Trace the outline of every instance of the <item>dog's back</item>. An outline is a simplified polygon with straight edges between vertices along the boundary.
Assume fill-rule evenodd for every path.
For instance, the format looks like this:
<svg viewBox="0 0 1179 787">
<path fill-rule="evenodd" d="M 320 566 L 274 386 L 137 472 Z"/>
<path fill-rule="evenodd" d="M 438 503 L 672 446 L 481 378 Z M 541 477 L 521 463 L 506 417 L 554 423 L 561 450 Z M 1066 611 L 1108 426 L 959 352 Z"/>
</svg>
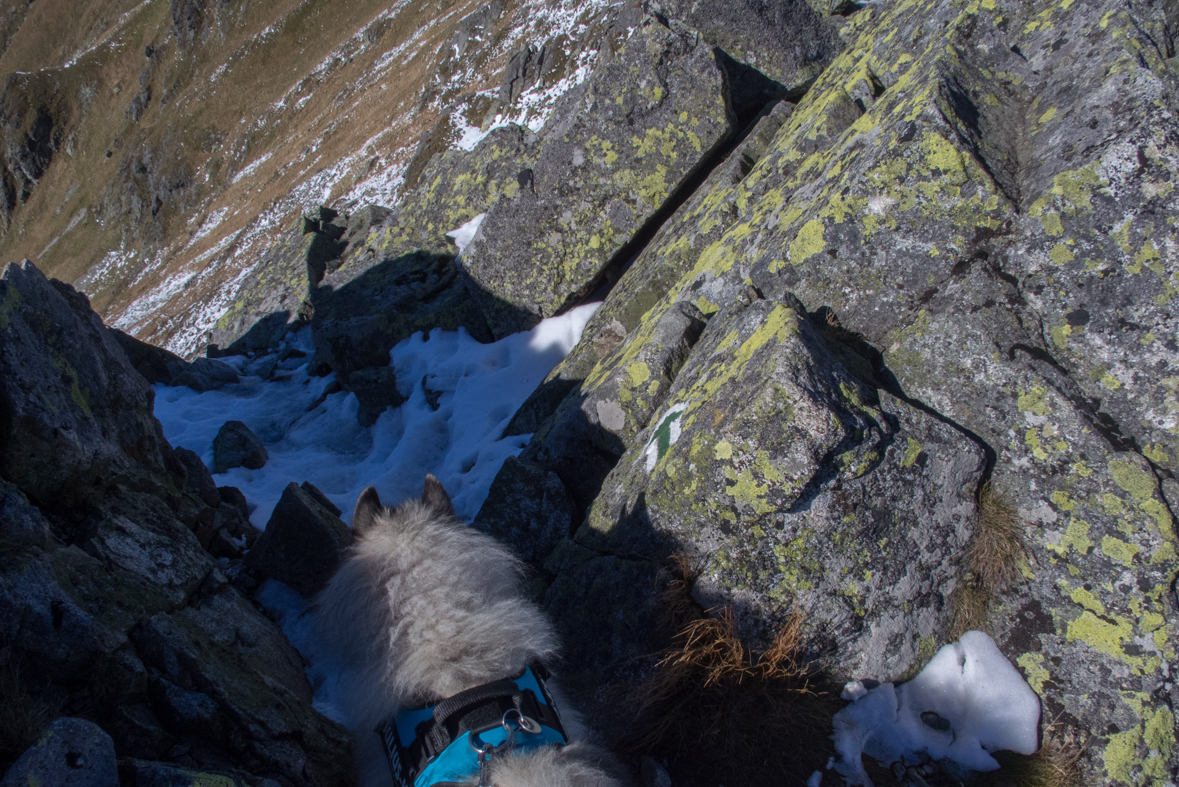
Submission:
<svg viewBox="0 0 1179 787">
<path fill-rule="evenodd" d="M 374 489 L 369 488 L 359 498 L 352 520 L 355 542 L 350 555 L 317 600 L 316 620 L 322 656 L 339 675 L 337 704 L 356 735 L 361 782 L 366 787 L 392 783 L 384 754 L 374 727 L 396 709 L 436 701 L 472 687 L 521 672 L 531 662 L 552 658 L 557 648 L 557 636 L 542 612 L 522 596 L 522 565 L 503 545 L 457 520 L 445 490 L 433 476 L 427 476 L 423 499 L 407 501 L 394 510 L 382 507 Z M 603 754 L 582 743 L 538 755 L 500 758 L 492 769 L 501 785 L 612 785 L 618 783 L 597 766 Z"/>
</svg>

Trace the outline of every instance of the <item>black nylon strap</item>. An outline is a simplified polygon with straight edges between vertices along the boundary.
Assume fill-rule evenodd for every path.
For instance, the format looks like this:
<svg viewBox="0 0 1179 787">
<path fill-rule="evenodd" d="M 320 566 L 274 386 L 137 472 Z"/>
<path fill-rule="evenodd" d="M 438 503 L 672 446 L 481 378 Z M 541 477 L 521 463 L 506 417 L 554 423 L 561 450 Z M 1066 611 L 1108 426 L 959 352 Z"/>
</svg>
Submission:
<svg viewBox="0 0 1179 787">
<path fill-rule="evenodd" d="M 416 728 L 416 737 L 405 750 L 409 770 L 416 778 L 431 760 L 468 731 L 477 733 L 499 726 L 505 713 L 513 709 L 558 732 L 567 740 L 568 736 L 562 724 L 545 682 L 551 676 L 540 662 L 529 665 L 545 697 L 539 699 L 531 689 L 521 690 L 514 681 L 520 679 L 524 673 L 512 679 L 505 678 L 465 690 L 445 699 L 433 708 L 431 719 L 420 722 Z"/>
</svg>

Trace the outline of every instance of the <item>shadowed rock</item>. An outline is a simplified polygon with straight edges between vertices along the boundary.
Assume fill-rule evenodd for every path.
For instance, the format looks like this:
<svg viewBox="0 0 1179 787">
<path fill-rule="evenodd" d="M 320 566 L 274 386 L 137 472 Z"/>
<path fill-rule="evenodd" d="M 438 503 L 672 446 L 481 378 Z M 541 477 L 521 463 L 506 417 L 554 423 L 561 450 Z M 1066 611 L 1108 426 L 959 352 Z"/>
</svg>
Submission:
<svg viewBox="0 0 1179 787">
<path fill-rule="evenodd" d="M 231 420 L 222 426 L 214 440 L 214 473 L 221 474 L 234 467 L 244 466 L 249 469 L 259 469 L 264 466 L 268 458 L 268 452 L 261 440 L 241 421 Z"/>
<path fill-rule="evenodd" d="M 310 492 L 292 482 L 284 491 L 264 531 L 248 554 L 246 564 L 266 576 L 284 583 L 309 598 L 322 589 L 341 561 L 344 551 L 352 542 L 352 533 L 338 517 L 339 509 L 334 513 L 321 503 L 322 493 L 312 487 Z"/>
<path fill-rule="evenodd" d="M 0 787 L 31 787 L 36 784 L 57 787 L 119 787 L 114 745 L 110 736 L 92 722 L 76 718 L 62 717 L 53 722 L 41 736 L 36 745 L 24 753 L 0 781 Z"/>
</svg>

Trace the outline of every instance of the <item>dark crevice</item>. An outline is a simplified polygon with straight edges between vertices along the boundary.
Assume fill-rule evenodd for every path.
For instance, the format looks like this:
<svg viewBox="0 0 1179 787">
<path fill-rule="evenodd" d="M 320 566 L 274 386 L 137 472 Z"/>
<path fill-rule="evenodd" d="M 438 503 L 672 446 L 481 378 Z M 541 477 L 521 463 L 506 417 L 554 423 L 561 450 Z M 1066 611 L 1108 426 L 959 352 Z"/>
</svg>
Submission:
<svg viewBox="0 0 1179 787">
<path fill-rule="evenodd" d="M 1126 10 L 1127 14 L 1138 33 L 1148 42 L 1156 52 L 1161 60 L 1165 60 L 1169 57 L 1173 56 L 1173 41 L 1165 41 L 1162 47 L 1140 22 L 1134 13 L 1133 4 L 1126 1 Z M 1142 65 L 1145 69 L 1150 70 L 1144 58 L 1139 53 L 1139 59 Z M 1164 36 L 1169 32 L 1164 23 Z M 1165 51 L 1170 51 L 1171 55 L 1165 54 Z"/>
<path fill-rule="evenodd" d="M 969 127 L 973 134 L 964 133 L 960 128 L 960 123 L 953 120 L 939 105 L 939 113 L 948 126 L 953 129 L 960 142 L 989 177 L 996 188 L 1010 204 L 1017 215 L 1021 214 L 1021 196 L 1019 192 L 1017 179 L 1005 176 L 995 170 L 986 157 L 979 142 L 981 132 L 978 126 L 979 111 L 966 93 L 955 80 L 948 80 L 943 85 L 943 96 L 953 108 L 955 116 Z"/>
<path fill-rule="evenodd" d="M 1109 413 L 1101 410 L 1102 399 L 1086 397 L 1072 378 L 1067 369 L 1046 350 L 1021 343 L 1015 343 L 1007 351 L 1008 360 L 1014 360 L 1017 352 L 1022 352 L 1032 359 L 1048 366 L 1064 379 L 1052 385 L 1054 389 L 1082 414 L 1090 425 L 1107 443 L 1116 452 L 1132 452 L 1142 454 L 1141 447 L 1133 436 L 1125 436 L 1119 425 Z"/>
<path fill-rule="evenodd" d="M 843 0 L 833 6 L 830 12 L 831 16 L 848 17 L 863 9 L 867 4 L 867 2 L 860 2 L 857 0 Z"/>
<path fill-rule="evenodd" d="M 562 314 L 575 307 L 591 301 L 604 300 L 612 288 L 667 221 L 693 196 L 715 169 L 725 161 L 749 135 L 763 116 L 782 100 L 796 101 L 806 90 L 796 95 L 748 66 L 737 63 L 724 55 L 726 59 L 743 69 L 739 76 L 745 81 L 761 85 L 756 91 L 747 91 L 750 101 L 761 95 L 760 103 L 743 105 L 735 109 L 738 131 L 718 146 L 680 184 L 654 213 L 613 256 L 600 272 L 588 284 L 569 296 L 555 314 Z M 766 85 L 781 87 L 781 94 Z M 727 82 L 731 83 L 732 77 L 726 72 Z M 742 165 L 742 170 L 746 175 L 749 171 Z M 749 119 L 742 122 L 743 116 Z M 721 56 L 723 52 L 715 50 Z"/>
</svg>

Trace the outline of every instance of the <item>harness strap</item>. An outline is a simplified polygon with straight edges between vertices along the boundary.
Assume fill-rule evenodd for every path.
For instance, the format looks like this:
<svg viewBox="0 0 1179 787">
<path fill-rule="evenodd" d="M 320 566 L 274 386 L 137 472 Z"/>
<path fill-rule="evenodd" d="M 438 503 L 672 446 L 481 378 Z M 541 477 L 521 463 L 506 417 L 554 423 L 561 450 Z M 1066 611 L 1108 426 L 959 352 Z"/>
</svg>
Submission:
<svg viewBox="0 0 1179 787">
<path fill-rule="evenodd" d="M 519 675 L 494 681 L 462 691 L 432 706 L 404 710 L 387 718 L 376 730 L 384 740 L 395 782 L 401 787 L 407 787 L 425 779 L 425 771 L 438 772 L 432 763 L 453 762 L 458 749 L 469 750 L 468 735 L 482 733 L 502 726 L 505 713 L 513 710 L 538 722 L 545 731 L 539 736 L 525 736 L 528 745 L 547 743 L 563 744 L 568 738 L 545 682 L 550 674 L 538 661 L 522 671 Z M 474 757 L 472 750 L 462 758 Z M 443 787 L 447 782 L 433 782 Z"/>
</svg>

